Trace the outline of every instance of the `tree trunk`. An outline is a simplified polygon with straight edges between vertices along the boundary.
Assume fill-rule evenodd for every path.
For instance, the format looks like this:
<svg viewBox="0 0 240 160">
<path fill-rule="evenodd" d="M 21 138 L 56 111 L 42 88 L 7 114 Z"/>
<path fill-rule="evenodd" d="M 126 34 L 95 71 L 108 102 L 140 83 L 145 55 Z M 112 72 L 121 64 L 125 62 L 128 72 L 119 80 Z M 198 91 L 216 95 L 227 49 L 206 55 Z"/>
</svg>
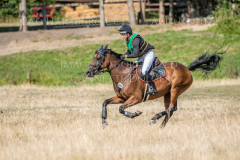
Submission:
<svg viewBox="0 0 240 160">
<path fill-rule="evenodd" d="M 100 20 L 100 26 L 101 28 L 105 27 L 105 22 L 104 13 L 103 0 L 99 0 L 99 6 Z"/>
<path fill-rule="evenodd" d="M 143 13 L 143 0 L 140 0 L 140 12 L 141 16 L 140 14 L 141 22 L 141 23 L 145 22 L 145 15 L 144 16 Z M 144 15 L 145 13 L 145 12 L 144 10 Z M 145 4 L 144 3 L 144 5 L 145 5 Z"/>
<path fill-rule="evenodd" d="M 187 18 L 192 18 L 192 14 L 191 7 L 192 7 L 191 2 L 190 0 L 187 1 L 188 9 L 188 13 Z"/>
<path fill-rule="evenodd" d="M 165 13 L 164 6 L 163 7 L 164 2 L 163 1 L 165 0 L 159 0 L 159 24 L 163 24 L 165 22 L 164 17 Z"/>
<path fill-rule="evenodd" d="M 21 8 L 22 5 L 20 0 L 19 7 L 19 31 L 22 31 L 22 13 L 21 15 L 22 12 L 22 8 L 21 10 L 22 6 Z"/>
<path fill-rule="evenodd" d="M 136 24 L 136 18 L 133 4 L 133 0 L 127 0 L 128 9 L 129 17 L 129 22 L 131 26 L 137 25 Z"/>
<path fill-rule="evenodd" d="M 169 11 L 169 22 L 173 22 L 173 0 L 170 0 L 170 4 L 169 8 L 170 6 Z"/>
<path fill-rule="evenodd" d="M 22 22 L 23 26 L 22 30 L 23 32 L 27 31 L 27 19 L 26 4 L 26 0 L 22 0 L 22 7 L 21 5 L 22 13 Z"/>
<path fill-rule="evenodd" d="M 145 10 L 146 6 L 145 2 L 146 4 L 145 0 L 141 0 L 142 6 L 141 5 L 142 9 L 142 13 L 144 22 L 145 22 L 146 14 Z"/>
</svg>

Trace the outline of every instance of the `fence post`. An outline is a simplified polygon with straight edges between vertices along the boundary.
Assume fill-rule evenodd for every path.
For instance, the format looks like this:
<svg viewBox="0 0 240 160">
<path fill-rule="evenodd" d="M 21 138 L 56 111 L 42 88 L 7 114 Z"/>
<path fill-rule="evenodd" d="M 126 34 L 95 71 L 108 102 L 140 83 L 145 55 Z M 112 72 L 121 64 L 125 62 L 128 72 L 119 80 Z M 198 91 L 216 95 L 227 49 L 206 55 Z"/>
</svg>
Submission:
<svg viewBox="0 0 240 160">
<path fill-rule="evenodd" d="M 21 22 L 22 20 L 22 30 L 23 32 L 27 31 L 27 19 L 26 4 L 26 0 L 21 0 L 22 2 L 21 8 L 22 12 L 21 11 L 22 18 Z"/>
<path fill-rule="evenodd" d="M 43 18 L 43 29 L 46 30 L 47 29 L 46 24 L 46 3 L 45 2 L 43 3 L 42 4 Z"/>
<path fill-rule="evenodd" d="M 103 1 L 105 0 L 99 0 L 99 6 L 100 20 L 100 25 L 101 29 L 103 27 L 105 27 L 105 23 L 104 20 L 105 22 L 104 17 L 104 10 Z"/>
</svg>

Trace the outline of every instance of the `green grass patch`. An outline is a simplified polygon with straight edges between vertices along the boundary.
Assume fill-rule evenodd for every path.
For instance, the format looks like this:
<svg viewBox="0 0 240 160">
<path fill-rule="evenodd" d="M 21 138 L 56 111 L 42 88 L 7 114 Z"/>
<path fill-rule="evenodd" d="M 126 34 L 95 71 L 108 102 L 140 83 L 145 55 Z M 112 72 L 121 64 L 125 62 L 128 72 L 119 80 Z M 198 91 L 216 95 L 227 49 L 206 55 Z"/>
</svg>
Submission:
<svg viewBox="0 0 240 160">
<path fill-rule="evenodd" d="M 211 32 L 223 34 L 227 35 L 225 34 L 229 34 L 238 35 L 240 34 L 240 17 L 238 14 L 237 16 L 231 17 L 230 16 L 228 17 L 219 18 L 214 26 L 210 29 L 208 30 Z"/>
<path fill-rule="evenodd" d="M 73 47 L 63 50 L 33 51 L 22 53 L 17 53 L 12 55 L 0 57 L 0 85 L 13 84 L 15 85 L 27 83 L 31 83 L 39 85 L 53 85 L 57 86 L 62 85 L 66 86 L 73 85 L 93 84 L 104 83 L 110 83 L 111 79 L 108 73 L 103 74 L 90 79 L 86 77 L 85 72 L 95 54 L 95 50 L 106 44 L 91 44 L 89 45 L 84 45 L 80 47 Z M 230 46 L 229 50 L 224 54 L 224 58 L 219 67 L 207 77 L 211 79 L 230 78 L 238 78 L 240 71 L 240 65 L 239 36 L 227 36 L 223 37 L 202 35 L 202 36 L 188 36 L 183 34 L 190 33 L 196 33 L 195 32 L 185 30 L 181 31 L 168 31 L 160 33 L 151 34 L 143 37 L 156 48 L 154 51 L 157 57 L 164 62 L 174 61 L 175 62 L 179 62 L 187 66 L 197 58 L 203 54 L 208 50 L 212 53 L 221 46 L 225 40 L 226 44 L 222 51 L 226 49 L 228 44 Z M 118 53 L 125 53 L 126 49 L 126 43 L 121 39 L 113 41 L 108 47 Z M 193 73 L 192 72 L 194 79 L 202 79 L 204 78 L 202 73 L 197 71 Z M 136 59 L 127 59 L 131 61 Z"/>
</svg>

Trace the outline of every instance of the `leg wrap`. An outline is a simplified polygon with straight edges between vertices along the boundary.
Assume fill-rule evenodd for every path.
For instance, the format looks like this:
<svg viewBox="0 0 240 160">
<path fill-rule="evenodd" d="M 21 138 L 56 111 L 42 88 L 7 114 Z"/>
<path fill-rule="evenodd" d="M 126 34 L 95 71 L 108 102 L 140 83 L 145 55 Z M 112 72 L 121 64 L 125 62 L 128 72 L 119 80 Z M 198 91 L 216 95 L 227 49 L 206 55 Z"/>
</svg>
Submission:
<svg viewBox="0 0 240 160">
<path fill-rule="evenodd" d="M 107 107 L 103 106 L 105 107 L 102 107 L 102 118 L 106 119 L 107 117 Z"/>
<path fill-rule="evenodd" d="M 159 113 L 155 115 L 155 118 L 158 119 L 162 117 L 163 115 L 160 113 Z"/>
<path fill-rule="evenodd" d="M 177 111 L 177 105 L 175 105 L 173 106 L 171 111 Z"/>
<path fill-rule="evenodd" d="M 124 114 L 125 113 L 124 109 L 120 106 L 119 108 L 119 112 L 122 114 Z"/>
<path fill-rule="evenodd" d="M 131 118 L 134 118 L 136 116 L 135 113 L 133 113 L 125 111 L 124 114 L 124 116 Z"/>
</svg>

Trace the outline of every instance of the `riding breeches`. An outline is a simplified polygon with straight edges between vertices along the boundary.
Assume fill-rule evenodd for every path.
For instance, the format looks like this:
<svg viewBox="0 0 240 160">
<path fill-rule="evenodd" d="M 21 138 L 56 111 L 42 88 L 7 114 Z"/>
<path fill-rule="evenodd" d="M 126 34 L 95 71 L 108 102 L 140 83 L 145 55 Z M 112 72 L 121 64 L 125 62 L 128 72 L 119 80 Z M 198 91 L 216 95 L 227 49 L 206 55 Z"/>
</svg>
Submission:
<svg viewBox="0 0 240 160">
<path fill-rule="evenodd" d="M 153 51 L 151 50 L 149 50 L 146 54 L 141 57 L 139 57 L 137 61 L 139 62 L 143 62 L 142 73 L 143 76 L 145 76 L 145 72 L 148 71 L 150 70 L 148 69 L 150 69 L 155 57 L 155 55 Z"/>
</svg>

